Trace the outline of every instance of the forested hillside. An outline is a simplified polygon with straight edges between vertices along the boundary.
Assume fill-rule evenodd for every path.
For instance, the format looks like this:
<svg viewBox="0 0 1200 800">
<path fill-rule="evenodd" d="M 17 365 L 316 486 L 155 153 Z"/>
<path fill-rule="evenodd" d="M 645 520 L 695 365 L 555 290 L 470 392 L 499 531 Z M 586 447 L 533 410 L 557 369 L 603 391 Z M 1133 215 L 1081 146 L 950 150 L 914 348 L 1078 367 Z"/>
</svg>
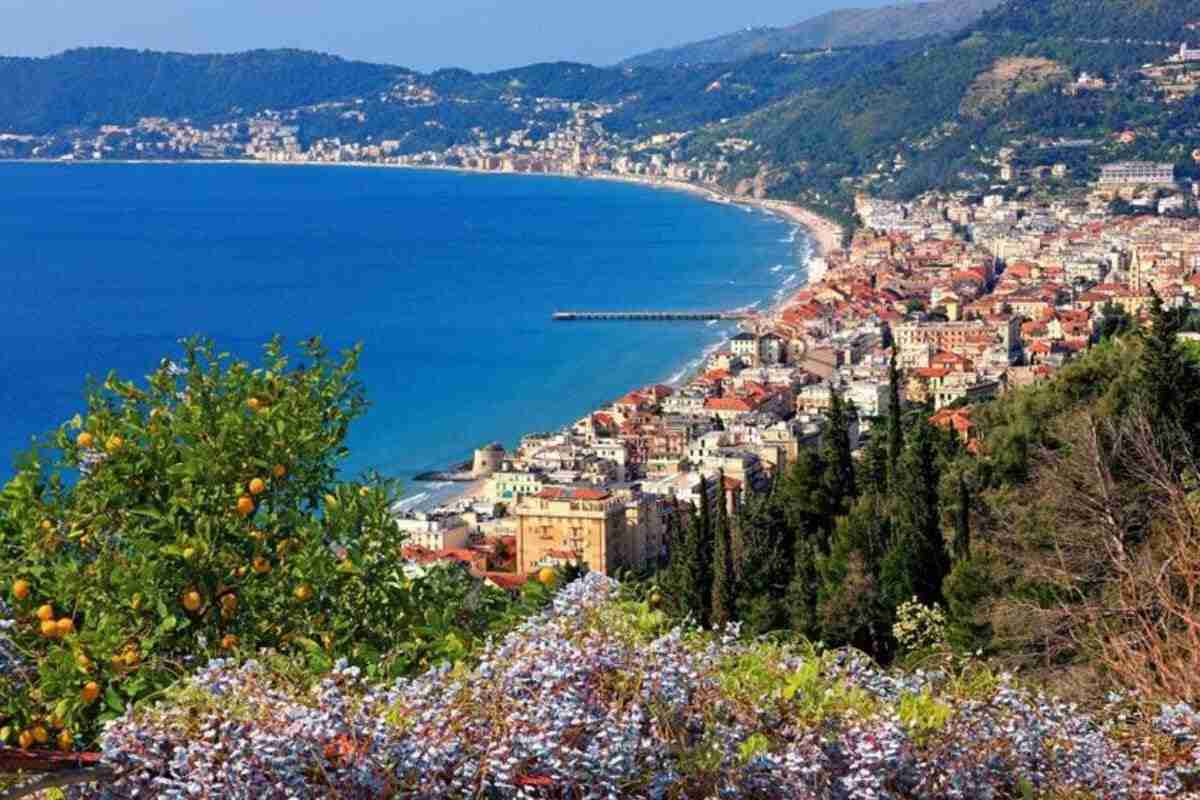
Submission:
<svg viewBox="0 0 1200 800">
<path fill-rule="evenodd" d="M 0 130 L 41 134 L 67 127 L 106 124 L 129 124 L 144 116 L 189 117 L 199 121 L 228 118 L 234 111 L 292 107 L 383 91 L 408 71 L 394 67 L 347 61 L 333 56 L 294 50 L 261 50 L 231 55 L 192 55 L 108 48 L 71 50 L 49 58 L 0 58 Z"/>
<path fill-rule="evenodd" d="M 892 415 L 875 427 L 861 459 L 851 455 L 847 409 L 835 398 L 822 449 L 805 452 L 766 496 L 752 499 L 737 516 L 702 508 L 683 523 L 669 566 L 656 581 L 672 613 L 719 626 L 737 620 L 749 634 L 786 630 L 832 646 L 852 645 L 884 662 L 918 663 L 935 643 L 962 654 L 980 654 L 1064 693 L 1092 701 L 1112 690 L 1131 691 L 1143 702 L 1200 701 L 1200 654 L 1190 643 L 1200 617 L 1200 552 L 1196 545 L 1200 522 L 1194 486 L 1200 448 L 1200 366 L 1196 351 L 1178 342 L 1177 334 L 1189 321 L 1155 303 L 1150 330 L 1131 333 L 1128 317 L 1110 309 L 1101 327 L 1104 340 L 1050 381 L 1014 392 L 974 410 L 979 442 L 969 452 L 955 434 L 930 424 L 928 409 Z M 931 640 L 916 649 L 906 640 L 915 628 L 931 630 Z M 934 612 L 922 621 L 914 602 Z"/>
<path fill-rule="evenodd" d="M 621 63 L 626 66 L 663 67 L 688 64 L 729 63 L 768 53 L 879 44 L 887 42 L 953 34 L 980 18 L 983 12 L 998 5 L 1003 0 L 933 0 L 932 2 L 910 3 L 873 8 L 838 9 L 786 27 L 753 28 L 675 47 L 661 49 L 629 58 Z"/>
<path fill-rule="evenodd" d="M 799 92 L 817 91 L 878 65 L 914 52 L 918 43 L 900 42 L 873 47 L 804 54 L 786 60 L 770 54 L 733 64 L 657 69 L 604 68 L 567 62 L 539 64 L 483 75 L 450 68 L 423 76 L 400 67 L 350 62 L 320 54 L 295 51 L 259 51 L 227 56 L 197 56 L 110 49 L 75 50 L 46 59 L 0 59 L 0 132 L 65 136 L 78 129 L 93 130 L 103 125 L 131 125 L 143 117 L 189 118 L 196 126 L 239 121 L 268 110 L 285 114 L 305 143 L 326 136 L 361 142 L 384 139 L 403 140 L 406 152 L 443 148 L 477 139 L 477 130 L 519 131 L 535 120 L 546 129 L 566 119 L 563 114 L 534 112 L 537 97 L 616 105 L 616 112 L 605 119 L 605 127 L 620 135 L 689 130 L 750 112 Z M 432 93 L 416 101 L 396 95 L 412 85 L 428 89 Z"/>
<path fill-rule="evenodd" d="M 757 148 L 743 157 L 739 172 L 743 177 L 768 172 L 771 191 L 780 195 L 821 194 L 846 208 L 849 202 L 842 182 L 851 179 L 880 193 L 907 196 L 929 188 L 969 184 L 972 173 L 980 173 L 980 157 L 1015 142 L 1092 139 L 1105 146 L 1110 135 L 1131 128 L 1145 133 L 1133 148 L 1105 150 L 1106 158 L 1147 157 L 1186 163 L 1200 117 L 1194 96 L 1169 104 L 1136 71 L 1143 64 L 1164 59 L 1194 33 L 1184 26 L 1200 18 L 1200 2 L 1123 2 L 1119 0 L 1012 0 L 952 39 L 855 75 L 821 93 L 800 93 L 694 139 L 696 154 L 724 136 L 735 135 L 755 141 Z M 1084 71 L 1108 77 L 1109 86 L 1102 92 L 1067 92 L 1068 85 Z M 1040 78 L 1029 80 L 1030 73 L 1020 68 L 1035 61 L 1048 67 Z M 978 103 L 981 85 L 991 81 L 992 102 Z M 906 169 L 893 175 L 892 162 L 900 156 Z M 1047 157 L 1078 158 L 1080 154 L 1047 153 Z M 1083 163 L 1083 177 L 1096 167 Z"/>
</svg>

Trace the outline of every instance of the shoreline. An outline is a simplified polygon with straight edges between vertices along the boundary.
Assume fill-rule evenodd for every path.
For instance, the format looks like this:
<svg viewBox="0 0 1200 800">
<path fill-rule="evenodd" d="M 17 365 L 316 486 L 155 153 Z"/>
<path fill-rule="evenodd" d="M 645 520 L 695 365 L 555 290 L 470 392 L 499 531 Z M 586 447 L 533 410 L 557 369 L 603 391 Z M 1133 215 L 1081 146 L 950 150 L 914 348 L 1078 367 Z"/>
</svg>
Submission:
<svg viewBox="0 0 1200 800">
<path fill-rule="evenodd" d="M 809 246 L 802 259 L 807 268 L 800 283 L 763 298 L 762 318 L 770 320 L 792 301 L 795 295 L 822 277 L 821 261 L 825 256 L 841 247 L 843 230 L 836 222 L 800 206 L 780 200 L 733 196 L 716 187 L 670 179 L 611 174 L 584 174 L 553 172 L 506 172 L 440 165 L 381 164 L 372 162 L 330 162 L 308 161 L 277 162 L 242 159 L 150 159 L 67 161 L 40 159 L 6 159 L 0 163 L 54 164 L 65 166 L 108 164 L 141 165 L 249 165 L 291 167 L 331 167 L 441 171 L 480 175 L 544 177 L 624 183 L 662 190 L 684 192 L 709 202 L 757 209 L 803 230 Z M 400 501 L 411 510 L 416 510 L 427 502 L 436 500 L 438 505 L 468 502 L 481 496 L 484 486 L 482 481 L 414 481 L 410 485 L 416 491 Z M 726 335 L 717 343 L 688 358 L 680 369 L 663 382 L 669 385 L 682 385 L 701 370 L 708 356 L 730 342 Z M 444 472 L 444 469 L 432 468 L 428 473 Z"/>
<path fill-rule="evenodd" d="M 732 195 L 716 187 L 667 178 L 656 178 L 612 173 L 506 172 L 457 166 L 394 164 L 358 161 L 329 162 L 323 161 L 268 161 L 226 158 L 222 159 L 113 159 L 91 160 L 31 159 L 0 159 L 0 163 L 36 164 L 74 166 L 113 164 L 132 165 L 248 165 L 288 167 L 332 167 L 456 172 L 465 174 L 524 177 L 544 177 L 629 183 L 646 187 L 687 192 L 717 203 L 750 206 L 781 217 L 806 229 L 815 246 L 811 257 L 820 258 L 841 247 L 842 228 L 836 222 L 804 207 L 785 201 Z"/>
</svg>

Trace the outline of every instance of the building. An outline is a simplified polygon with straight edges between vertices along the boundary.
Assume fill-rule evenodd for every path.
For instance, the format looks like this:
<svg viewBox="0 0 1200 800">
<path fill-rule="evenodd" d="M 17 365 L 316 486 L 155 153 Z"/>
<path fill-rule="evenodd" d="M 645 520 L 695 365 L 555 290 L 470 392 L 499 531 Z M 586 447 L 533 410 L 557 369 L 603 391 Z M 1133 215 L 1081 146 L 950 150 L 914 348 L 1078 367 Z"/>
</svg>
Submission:
<svg viewBox="0 0 1200 800">
<path fill-rule="evenodd" d="M 1019 351 L 1021 344 L 1019 319 L 1013 315 L 1000 321 L 976 320 L 952 322 L 920 322 L 898 325 L 893 328 L 894 339 L 901 352 L 901 361 L 905 361 L 905 354 L 915 352 L 923 353 L 945 351 L 961 354 L 965 348 L 999 344 L 1010 353 Z"/>
<path fill-rule="evenodd" d="M 1133 161 L 1126 161 L 1102 165 L 1099 185 L 1103 187 L 1132 186 L 1140 185 L 1153 186 L 1175 186 L 1174 164 L 1164 163 Z"/>
<path fill-rule="evenodd" d="M 782 364 L 786 359 L 786 342 L 779 336 L 773 333 L 767 333 L 758 340 L 758 364 L 770 366 Z"/>
<path fill-rule="evenodd" d="M 396 527 L 405 535 L 405 544 L 431 551 L 441 551 L 466 548 L 470 534 L 470 528 L 465 520 L 456 515 L 436 516 L 419 513 L 408 516 L 400 517 L 395 520 Z"/>
<path fill-rule="evenodd" d="M 498 443 L 492 443 L 484 447 L 477 449 L 474 454 L 472 473 L 473 479 L 480 479 L 489 477 L 501 468 L 505 454 L 504 448 Z"/>
<path fill-rule="evenodd" d="M 1177 63 L 1183 63 L 1200 61 L 1200 49 L 1193 49 L 1185 42 L 1180 45 L 1180 49 L 1178 53 L 1170 57 L 1169 61 Z"/>
<path fill-rule="evenodd" d="M 589 569 L 608 574 L 621 567 L 639 565 L 646 552 L 641 525 L 629 523 L 626 500 L 605 489 L 566 487 L 551 487 L 519 500 L 515 509 L 517 524 L 517 569 L 524 574 L 534 572 L 544 566 L 555 566 L 576 562 L 586 564 Z"/>
<path fill-rule="evenodd" d="M 507 502 L 515 500 L 521 497 L 537 494 L 545 487 L 545 476 L 539 471 L 506 469 L 495 473 L 490 478 L 486 494 L 496 501 Z"/>
<path fill-rule="evenodd" d="M 752 365 L 757 365 L 758 353 L 758 342 L 756 337 L 752 334 L 747 332 L 742 332 L 731 339 L 731 350 L 733 355 L 742 359 L 744 363 Z"/>
</svg>

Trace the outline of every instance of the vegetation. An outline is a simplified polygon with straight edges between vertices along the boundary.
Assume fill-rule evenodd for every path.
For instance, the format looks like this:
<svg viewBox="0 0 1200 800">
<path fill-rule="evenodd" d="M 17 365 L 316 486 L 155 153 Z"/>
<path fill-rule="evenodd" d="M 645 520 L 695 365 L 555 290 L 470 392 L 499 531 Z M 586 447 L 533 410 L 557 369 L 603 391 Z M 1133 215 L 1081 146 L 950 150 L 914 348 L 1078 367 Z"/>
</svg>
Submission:
<svg viewBox="0 0 1200 800">
<path fill-rule="evenodd" d="M 1198 128 L 1195 96 L 1168 105 L 1135 74 L 1140 65 L 1165 58 L 1171 48 L 1151 42 L 1176 42 L 1186 37 L 1185 25 L 1200 18 L 1200 2 L 1091 0 L 1081 3 L 1054 0 L 1007 2 L 955 36 L 851 76 L 820 93 L 799 93 L 711 131 L 710 141 L 731 135 L 752 139 L 759 147 L 740 158 L 737 175 L 766 171 L 771 192 L 849 209 L 852 191 L 843 179 L 866 180 L 874 191 L 889 196 L 910 196 L 929 189 L 982 188 L 994 177 L 978 160 L 1016 142 L 1093 139 L 1091 147 L 1046 156 L 1071 163 L 1075 180 L 1087 180 L 1095 174 L 1094 161 L 1140 158 L 1171 161 L 1190 175 L 1191 134 Z M 1114 86 L 1103 92 L 1063 93 L 1061 83 L 1082 71 L 1109 77 Z M 1143 132 L 1134 143 L 1116 144 L 1107 137 L 1126 130 Z M 895 156 L 904 158 L 904 170 L 891 174 Z M 1041 66 L 1033 72 L 1009 69 L 1020 64 Z"/>
<path fill-rule="evenodd" d="M 884 663 L 919 656 L 929 629 L 959 654 L 985 653 L 995 661 L 1088 699 L 1113 689 L 1132 690 L 1144 702 L 1200 699 L 1200 664 L 1190 643 L 1200 619 L 1196 496 L 1200 362 L 1175 336 L 1191 317 L 1167 310 L 1155 300 L 1149 330 L 1134 332 L 1116 309 L 1109 309 L 1098 345 L 1051 380 L 976 408 L 977 450 L 969 453 L 954 434 L 929 425 L 927 408 L 877 419 L 862 457 L 847 462 L 847 416 L 854 411 L 834 402 L 823 448 L 803 453 L 765 496 L 747 498 L 732 525 L 742 556 L 733 566 L 733 616 L 748 634 L 795 635 L 834 646 L 854 646 Z M 704 619 L 703 596 L 672 597 L 685 565 L 675 557 L 660 580 L 669 610 Z M 720 622 L 724 593 L 712 594 L 711 618 Z M 721 573 L 726 555 L 719 545 L 712 556 Z"/>
<path fill-rule="evenodd" d="M 0 130 L 27 133 L 48 133 L 74 127 L 97 127 L 104 124 L 131 125 L 142 117 L 188 117 L 200 123 L 227 118 L 238 109 L 248 112 L 268 108 L 288 108 L 384 91 L 408 71 L 392 67 L 347 61 L 332 56 L 293 50 L 260 50 L 231 55 L 191 55 L 110 48 L 75 49 L 47 58 L 0 58 Z"/>
<path fill-rule="evenodd" d="M 835 402 L 823 446 L 804 452 L 765 495 L 747 497 L 732 515 L 722 486 L 701 486 L 705 501 L 681 523 L 668 565 L 647 582 L 618 585 L 594 574 L 572 583 L 543 608 L 568 575 L 533 581 L 519 598 L 488 588 L 458 569 L 403 567 L 387 512 L 395 487 L 381 480 L 340 482 L 335 471 L 347 427 L 364 409 L 352 351 L 335 360 L 315 340 L 304 344 L 301 364 L 272 341 L 261 368 L 235 362 L 202 342 L 191 343 L 180 363 L 165 362 L 140 386 L 112 377 L 90 392 L 88 410 L 28 458 L 0 497 L 0 570 L 6 576 L 0 656 L 0 724 L 8 744 L 31 747 L 102 747 L 121 778 L 106 797 L 195 785 L 216 796 L 270 780 L 302 795 L 385 796 L 421 789 L 430 798 L 522 786 L 552 793 L 574 786 L 618 786 L 624 796 L 652 796 L 659 780 L 677 786 L 680 798 L 724 787 L 769 798 L 803 786 L 815 796 L 855 785 L 863 796 L 938 797 L 948 781 L 972 795 L 1022 796 L 1022 781 L 1036 781 L 1052 796 L 1118 796 L 1138 785 L 1170 795 L 1192 779 L 1174 749 L 1200 740 L 1200 717 L 1180 703 L 1200 700 L 1194 634 L 1198 620 L 1193 402 L 1200 396 L 1200 373 L 1175 334 L 1189 319 L 1156 306 L 1150 331 L 1114 331 L 1054 379 L 977 408 L 978 453 L 929 423 L 927 409 L 901 410 L 877 421 L 861 458 L 846 459 L 856 409 Z M 1006 667 L 1085 700 L 1087 711 L 1036 694 L 998 671 Z M 1066 755 L 1055 746 L 1065 738 L 1088 743 Z"/>
<path fill-rule="evenodd" d="M 9 608 L 10 626 L 3 634 L 12 662 L 0 657 L 0 744 L 42 744 L 47 729 L 62 742 L 92 743 L 104 722 L 153 697 L 213 657 L 238 657 L 268 650 L 290 660 L 301 673 L 322 674 L 341 659 L 379 681 L 468 657 L 483 637 L 510 624 L 549 597 L 550 591 L 535 581 L 519 602 L 455 569 L 427 570 L 404 566 L 399 554 L 401 539 L 390 517 L 397 487 L 385 480 L 338 481 L 336 470 L 349 424 L 366 409 L 362 390 L 354 380 L 357 350 L 335 359 L 314 339 L 304 344 L 296 362 L 273 340 L 258 368 L 217 353 L 209 342 L 190 342 L 180 363 L 164 362 L 142 386 L 112 376 L 89 392 L 87 412 L 64 425 L 44 447 L 30 454 L 0 494 L 0 593 Z"/>
<path fill-rule="evenodd" d="M 948 797 L 1179 797 L 1190 774 L 1187 752 L 1200 735 L 1200 720 L 1177 708 L 1146 714 L 1117 698 L 1089 711 L 1034 693 L 1016 681 L 970 661 L 942 659 L 937 670 L 887 673 L 853 650 L 824 651 L 800 642 L 744 640 L 721 632 L 670 626 L 631 588 L 594 573 L 563 588 L 552 607 L 481 652 L 477 666 L 438 670 L 383 686 L 366 680 L 354 668 L 339 667 L 310 691 L 297 687 L 268 663 L 211 663 L 153 707 L 125 715 L 106 731 L 104 741 L 118 779 L 106 787 L 74 792 L 72 797 L 132 798 L 153 795 L 340 797 L 617 797 L 680 800 L 699 797 L 921 799 Z M 937 618 L 904 609 L 915 636 L 904 639 L 937 651 Z"/>
<path fill-rule="evenodd" d="M 627 59 L 622 65 L 658 68 L 691 64 L 736 62 L 762 54 L 832 47 L 862 46 L 952 34 L 978 19 L 985 11 L 998 5 L 1003 0 L 935 0 L 931 2 L 863 9 L 837 9 L 785 28 L 753 28 L 699 42 L 657 50 Z"/>
</svg>

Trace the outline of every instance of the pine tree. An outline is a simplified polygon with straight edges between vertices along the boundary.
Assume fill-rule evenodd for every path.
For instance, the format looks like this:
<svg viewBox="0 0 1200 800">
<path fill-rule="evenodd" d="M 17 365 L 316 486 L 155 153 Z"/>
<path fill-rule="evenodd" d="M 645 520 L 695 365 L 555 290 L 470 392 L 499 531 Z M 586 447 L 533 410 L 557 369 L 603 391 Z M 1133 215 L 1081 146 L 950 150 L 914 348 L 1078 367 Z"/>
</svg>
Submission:
<svg viewBox="0 0 1200 800">
<path fill-rule="evenodd" d="M 940 472 L 932 427 L 927 420 L 922 419 L 913 432 L 899 463 L 892 493 L 894 534 L 881 568 L 881 586 L 884 597 L 895 606 L 915 596 L 923 603 L 931 605 L 941 600 L 941 586 L 950 566 L 941 527 L 939 494 Z"/>
<path fill-rule="evenodd" d="M 718 501 L 716 518 L 713 532 L 712 565 L 711 569 L 712 583 L 710 620 L 713 627 L 722 627 L 735 620 L 735 588 L 731 530 L 726 500 L 723 494 Z M 724 479 L 722 474 L 718 479 L 723 486 Z"/>
<path fill-rule="evenodd" d="M 903 418 L 903 413 L 900 389 L 901 378 L 897 364 L 897 347 L 893 347 L 889 365 L 889 402 L 888 437 L 888 453 L 889 475 L 895 472 L 902 454 L 904 441 Z"/>
<path fill-rule="evenodd" d="M 828 473 L 830 490 L 830 502 L 836 513 L 844 513 L 857 495 L 855 470 L 850 438 L 850 423 L 853 405 L 848 406 L 837 391 L 831 391 L 831 405 L 827 415 L 828 425 L 824 437 L 824 458 L 829 467 Z"/>
</svg>

